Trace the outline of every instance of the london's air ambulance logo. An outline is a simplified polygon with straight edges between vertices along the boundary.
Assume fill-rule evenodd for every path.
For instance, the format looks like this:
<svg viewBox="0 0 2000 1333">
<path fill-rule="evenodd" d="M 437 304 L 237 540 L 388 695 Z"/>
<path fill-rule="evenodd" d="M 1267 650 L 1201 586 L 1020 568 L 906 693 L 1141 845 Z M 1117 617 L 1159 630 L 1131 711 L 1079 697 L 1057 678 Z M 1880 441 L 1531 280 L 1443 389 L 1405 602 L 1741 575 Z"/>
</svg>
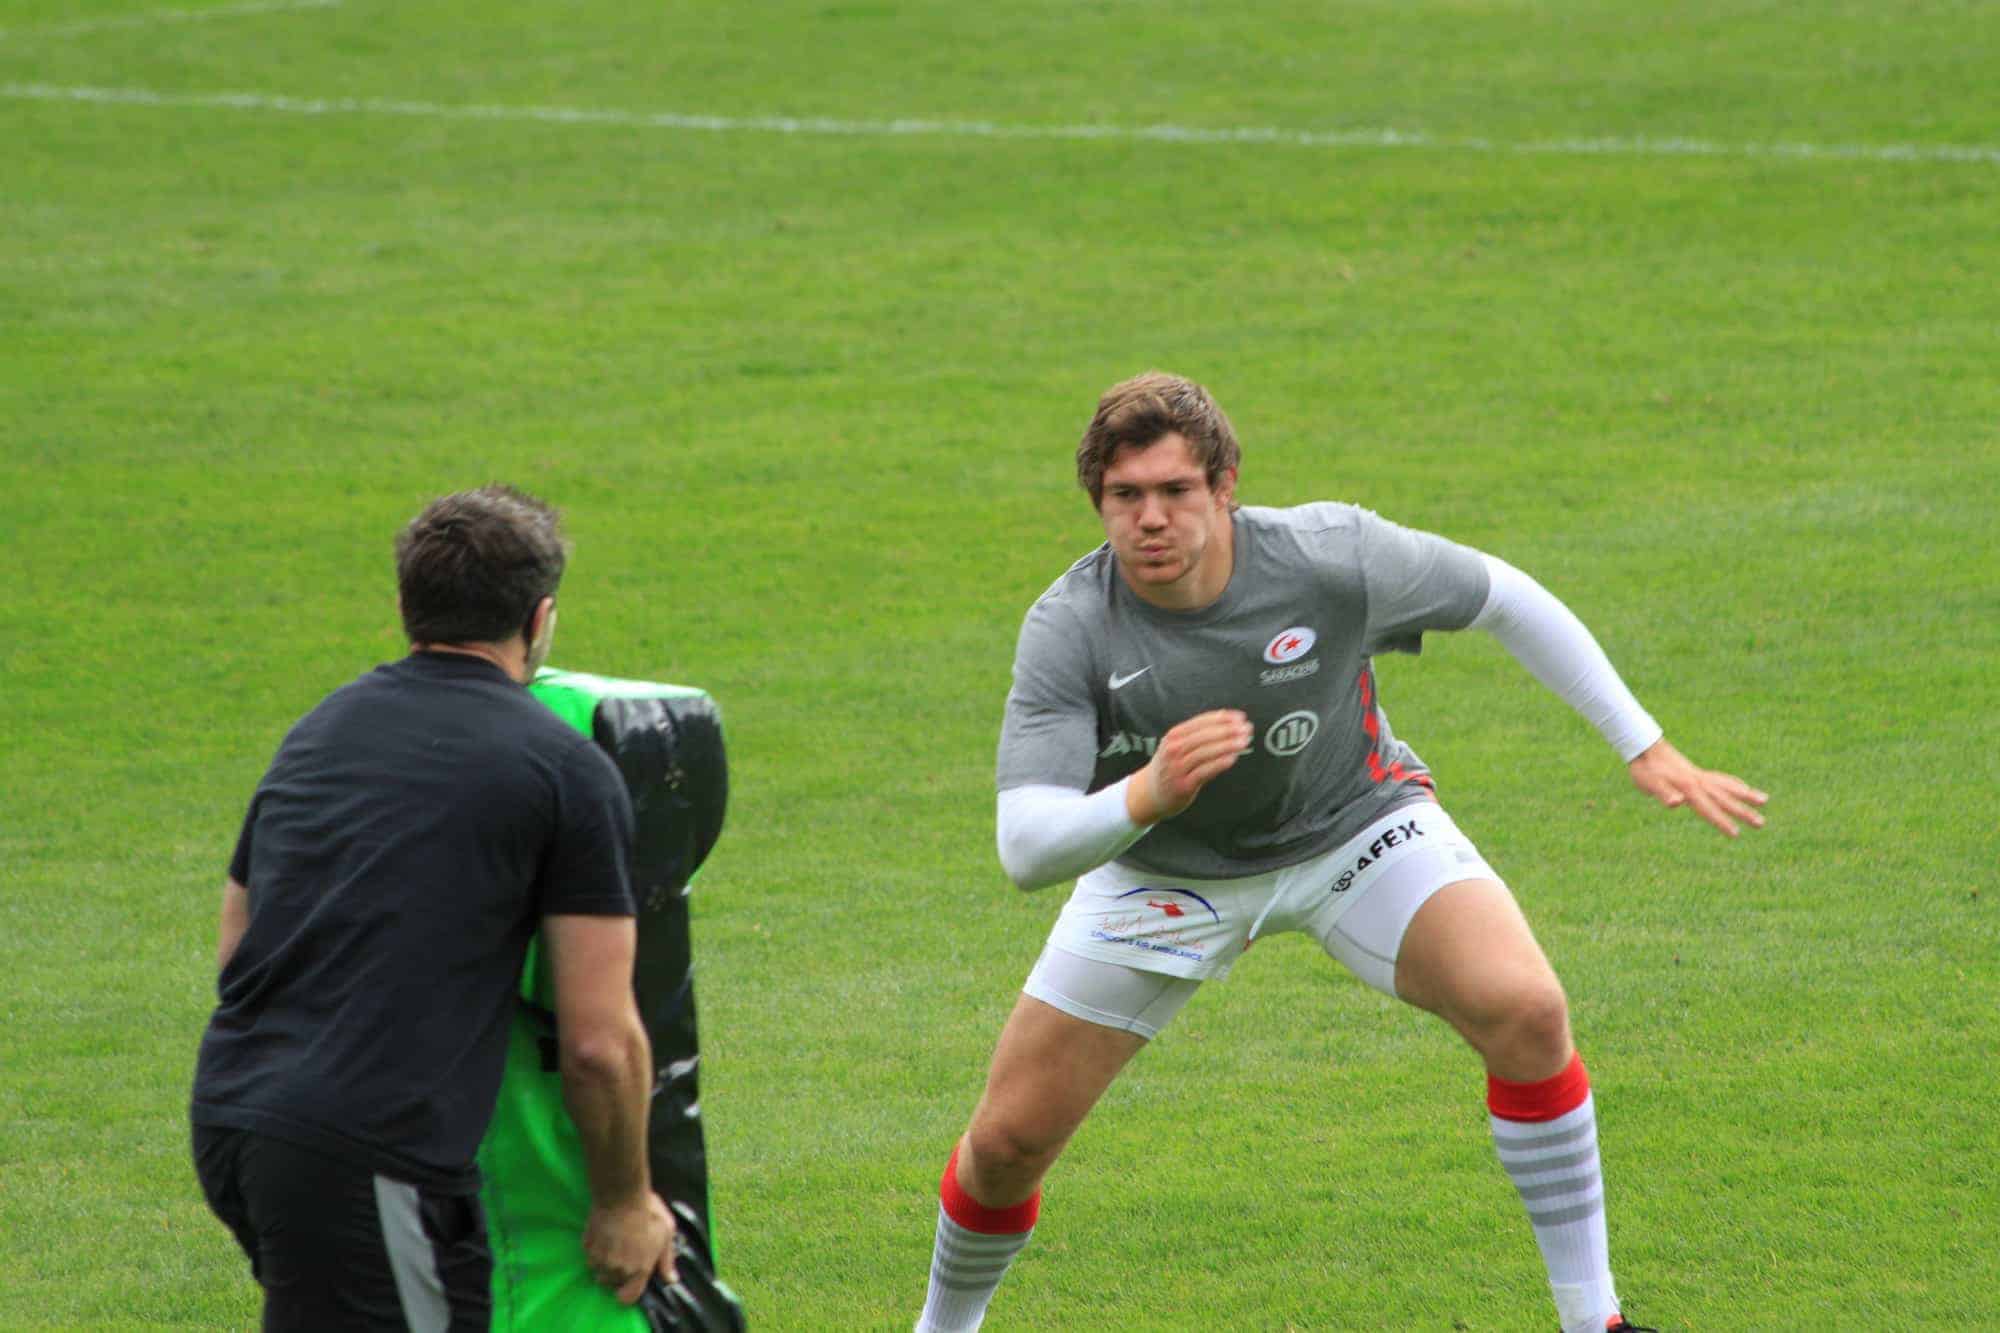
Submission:
<svg viewBox="0 0 2000 1333">
<path fill-rule="evenodd" d="M 1267 643 L 1262 655 L 1264 661 L 1270 665 L 1260 674 L 1259 685 L 1266 686 L 1282 684 L 1316 674 L 1319 669 L 1319 659 L 1308 656 L 1316 645 L 1317 635 L 1313 628 L 1301 625 L 1283 629 Z"/>
</svg>

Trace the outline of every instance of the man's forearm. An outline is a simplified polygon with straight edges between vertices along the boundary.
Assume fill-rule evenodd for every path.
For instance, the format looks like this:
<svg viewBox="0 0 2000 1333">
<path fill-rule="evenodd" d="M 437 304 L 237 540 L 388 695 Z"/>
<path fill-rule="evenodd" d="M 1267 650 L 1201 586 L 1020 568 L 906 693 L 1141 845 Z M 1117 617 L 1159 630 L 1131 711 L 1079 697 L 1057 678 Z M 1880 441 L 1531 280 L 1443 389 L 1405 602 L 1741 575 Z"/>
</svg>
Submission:
<svg viewBox="0 0 2000 1333">
<path fill-rule="evenodd" d="M 1113 858 L 1142 837 L 1147 828 L 1130 818 L 1125 797 L 1126 782 L 1122 781 L 1089 795 L 1074 790 L 1050 786 L 1018 787 L 998 794 L 997 842 L 1003 868 L 1017 886 L 1027 891 L 1081 875 Z"/>
<path fill-rule="evenodd" d="M 594 1205 L 603 1209 L 630 1206 L 650 1188 L 646 1138 L 652 1071 L 649 1041 L 635 1016 L 625 1031 L 562 1048 L 561 1067 L 564 1103 L 579 1131 Z"/>
<path fill-rule="evenodd" d="M 1662 729 L 1631 693 L 1595 639 L 1569 609 L 1533 579 L 1495 556 L 1483 555 L 1491 581 L 1487 602 L 1471 626 L 1489 632 L 1542 683 L 1589 721 L 1628 764 L 1662 738 Z"/>
</svg>

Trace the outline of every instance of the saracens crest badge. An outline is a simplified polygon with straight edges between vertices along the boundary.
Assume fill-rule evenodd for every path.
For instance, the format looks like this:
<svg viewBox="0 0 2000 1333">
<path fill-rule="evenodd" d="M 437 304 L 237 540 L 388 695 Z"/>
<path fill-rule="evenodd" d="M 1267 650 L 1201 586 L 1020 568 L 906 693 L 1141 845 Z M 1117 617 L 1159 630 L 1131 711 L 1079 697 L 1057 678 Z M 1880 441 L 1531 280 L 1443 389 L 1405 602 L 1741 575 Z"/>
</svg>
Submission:
<svg viewBox="0 0 2000 1333">
<path fill-rule="evenodd" d="M 1316 631 L 1309 626 L 1292 626 L 1281 631 L 1269 641 L 1263 652 L 1263 659 L 1268 663 L 1275 665 L 1291 662 L 1303 656 L 1311 650 L 1316 642 Z"/>
</svg>

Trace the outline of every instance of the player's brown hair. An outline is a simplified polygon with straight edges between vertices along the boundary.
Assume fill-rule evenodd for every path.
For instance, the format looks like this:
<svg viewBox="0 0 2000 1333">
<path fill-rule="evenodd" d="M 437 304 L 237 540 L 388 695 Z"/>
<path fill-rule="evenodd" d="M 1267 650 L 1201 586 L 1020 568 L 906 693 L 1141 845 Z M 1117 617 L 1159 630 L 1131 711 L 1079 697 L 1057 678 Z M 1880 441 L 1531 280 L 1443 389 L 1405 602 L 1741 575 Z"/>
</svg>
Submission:
<svg viewBox="0 0 2000 1333">
<path fill-rule="evenodd" d="M 1076 451 L 1078 484 L 1089 493 L 1094 506 L 1101 506 L 1104 474 L 1122 448 L 1145 448 L 1176 432 L 1185 439 L 1195 460 L 1200 463 L 1212 488 L 1218 485 L 1224 473 L 1240 465 L 1240 447 L 1230 422 L 1202 385 L 1183 377 L 1155 369 L 1115 385 L 1103 395 Z"/>
<path fill-rule="evenodd" d="M 554 595 L 563 575 L 568 551 L 556 509 L 510 486 L 496 484 L 435 499 L 400 532 L 395 543 L 400 607 L 405 630 L 412 643 L 500 643 L 524 632 L 540 599 Z"/>
</svg>

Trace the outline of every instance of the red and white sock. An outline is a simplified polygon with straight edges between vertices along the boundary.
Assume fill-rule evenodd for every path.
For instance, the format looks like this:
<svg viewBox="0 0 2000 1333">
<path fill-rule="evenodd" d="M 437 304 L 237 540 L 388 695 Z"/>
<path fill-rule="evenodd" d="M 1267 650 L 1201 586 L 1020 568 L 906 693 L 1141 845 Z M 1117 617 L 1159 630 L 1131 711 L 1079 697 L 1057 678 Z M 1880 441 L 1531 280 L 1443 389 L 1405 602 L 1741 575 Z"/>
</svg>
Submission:
<svg viewBox="0 0 2000 1333">
<path fill-rule="evenodd" d="M 978 1203 L 958 1185 L 956 1171 L 958 1150 L 955 1146 L 940 1183 L 940 1209 L 925 1307 L 916 1325 L 917 1333 L 962 1333 L 979 1328 L 995 1290 L 1014 1259 L 1031 1237 L 1039 1212 L 1040 1192 L 1012 1208 L 994 1209 Z"/>
<path fill-rule="evenodd" d="M 1549 1079 L 1533 1082 L 1514 1082 L 1489 1076 L 1488 1103 L 1492 1131 L 1500 1161 L 1520 1193 L 1543 1257 L 1564 1333 L 1601 1333 L 1619 1308 L 1610 1271 L 1594 1107 L 1585 1066 L 1575 1054 L 1564 1070 Z"/>
</svg>

